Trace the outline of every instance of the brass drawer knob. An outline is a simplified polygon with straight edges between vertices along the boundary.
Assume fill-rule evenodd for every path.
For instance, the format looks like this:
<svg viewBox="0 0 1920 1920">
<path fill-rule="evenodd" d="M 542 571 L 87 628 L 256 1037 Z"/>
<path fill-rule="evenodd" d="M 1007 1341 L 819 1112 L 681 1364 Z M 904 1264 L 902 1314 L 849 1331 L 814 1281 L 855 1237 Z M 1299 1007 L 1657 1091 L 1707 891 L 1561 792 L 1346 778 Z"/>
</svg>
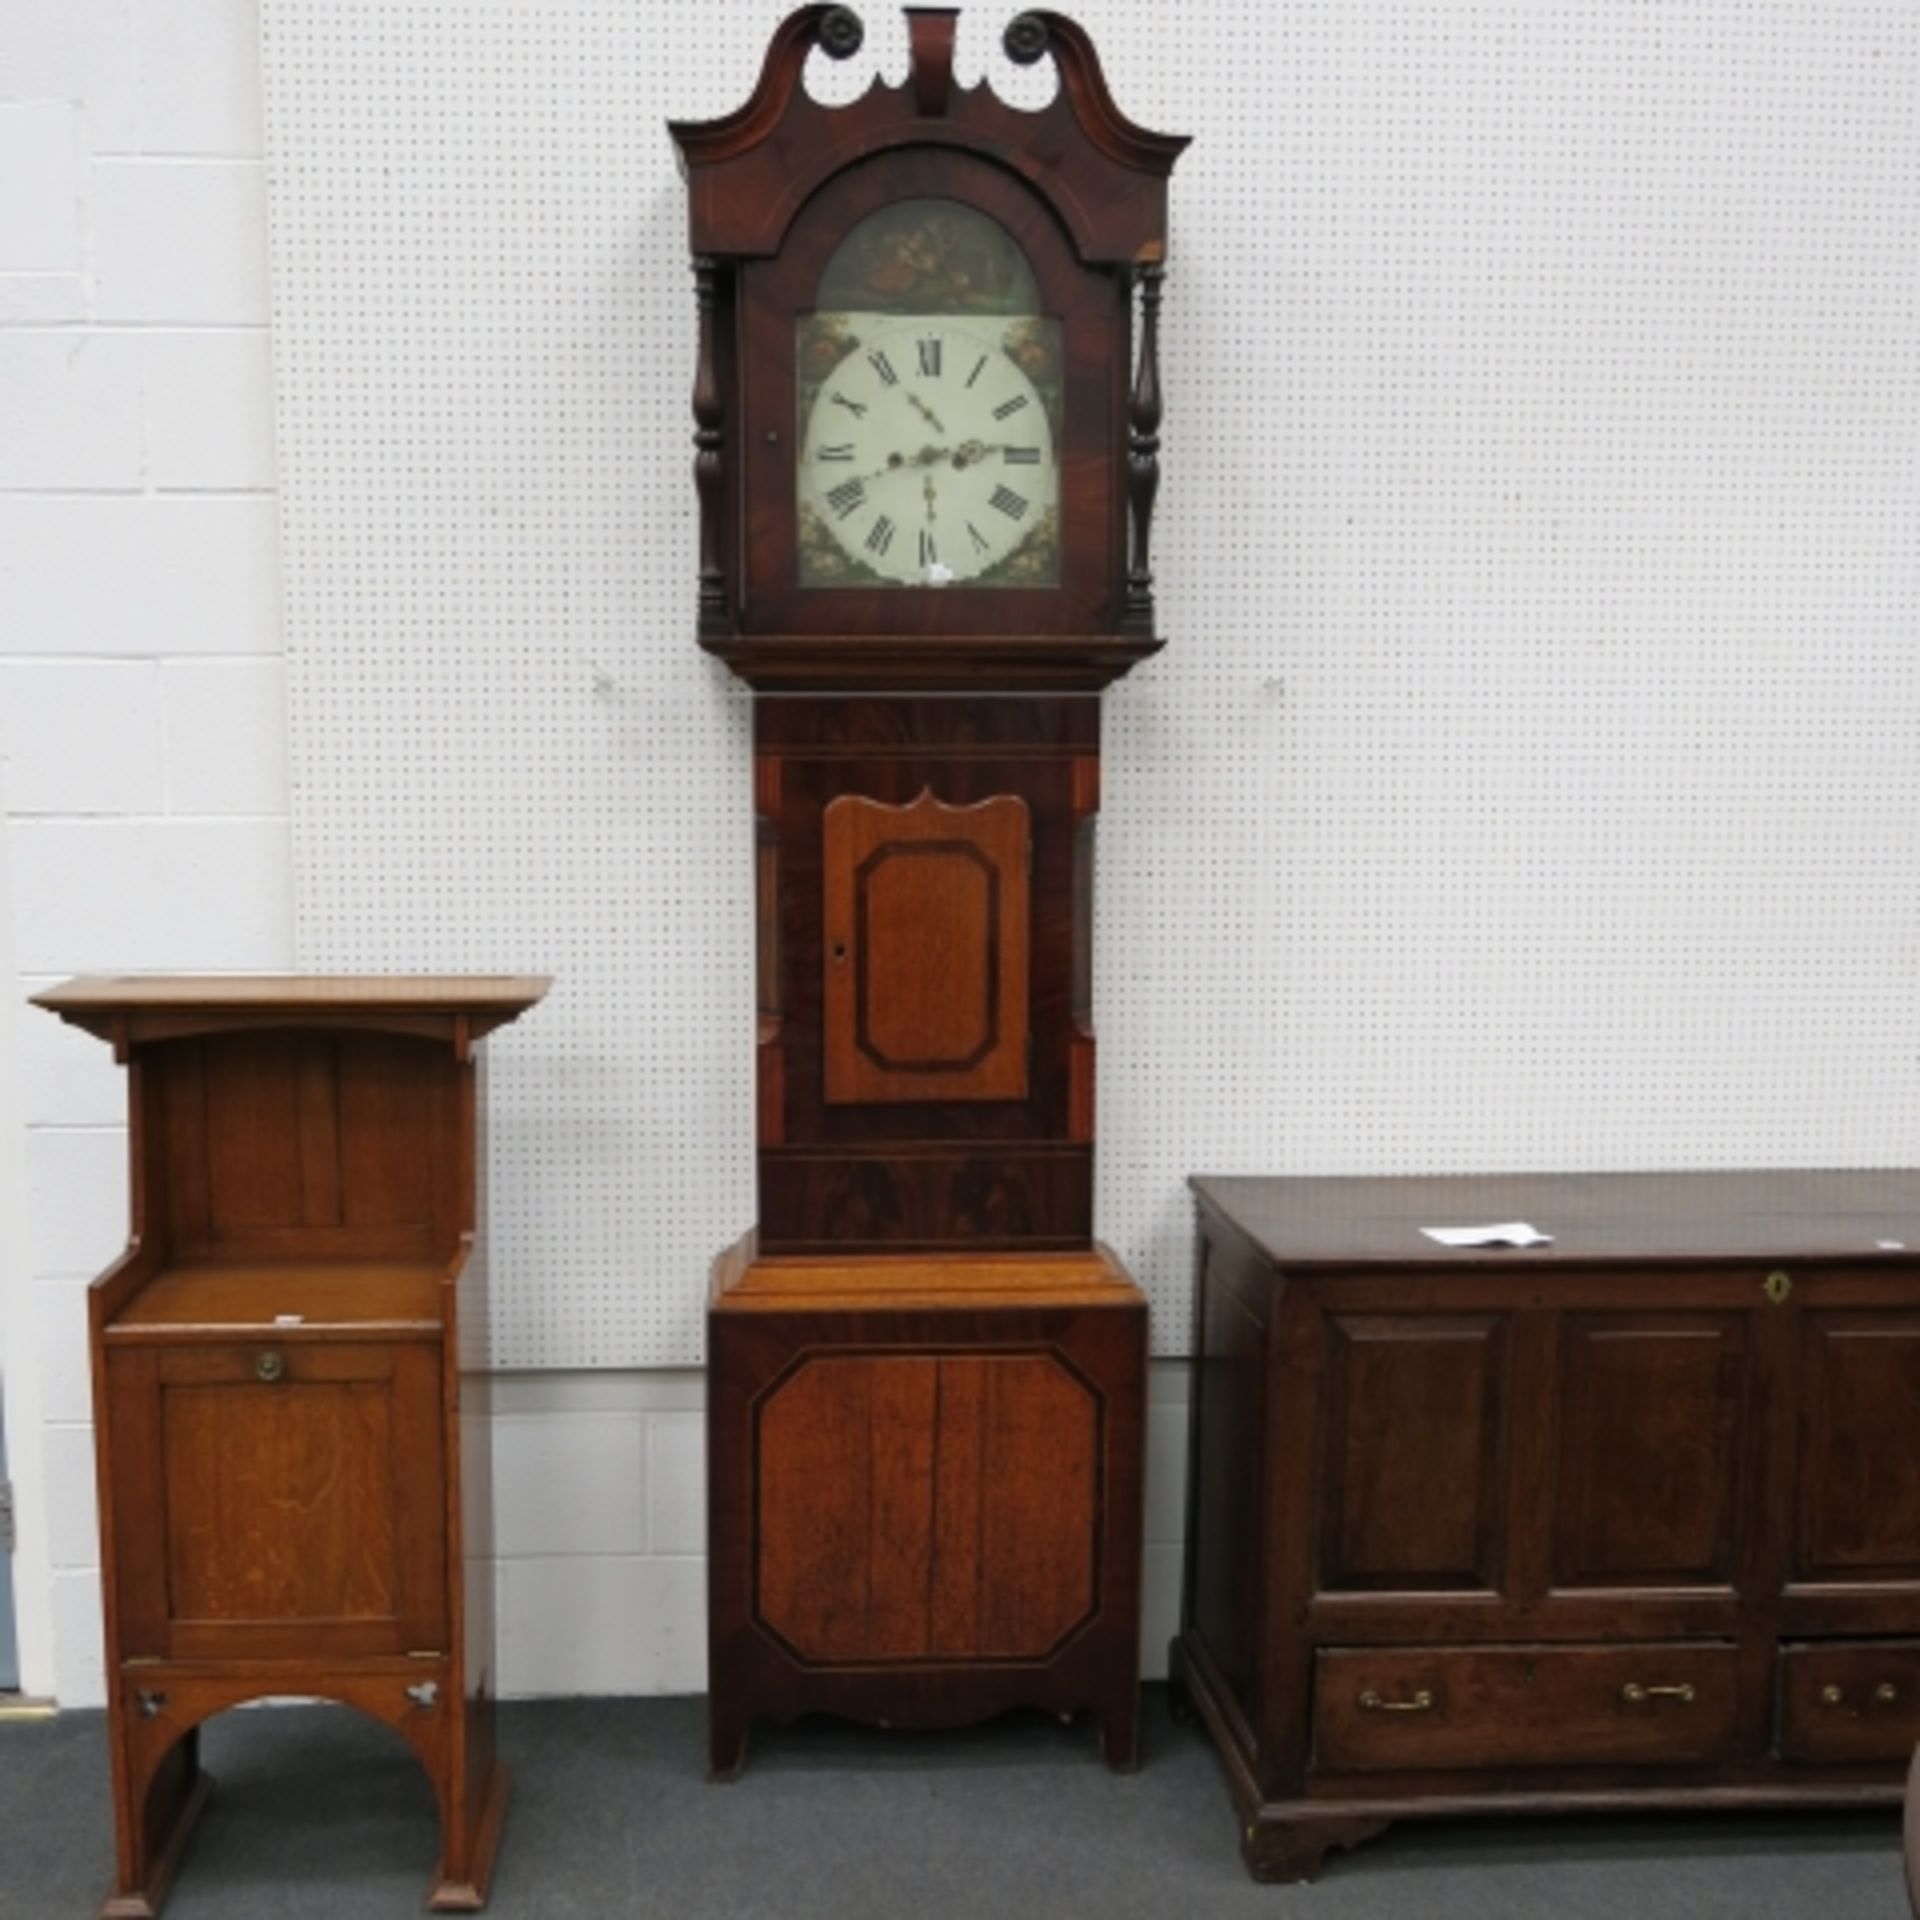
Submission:
<svg viewBox="0 0 1920 1920">
<path fill-rule="evenodd" d="M 1426 1688 L 1418 1689 L 1408 1700 L 1392 1701 L 1384 1699 L 1375 1689 L 1367 1688 L 1358 1695 L 1358 1704 L 1362 1710 L 1376 1712 L 1416 1713 L 1431 1710 L 1434 1704 L 1433 1694 Z"/>
<path fill-rule="evenodd" d="M 407 1697 L 422 1711 L 431 1710 L 437 1702 L 439 1690 L 436 1682 L 426 1681 L 415 1685 L 408 1686 L 405 1690 Z"/>
<path fill-rule="evenodd" d="M 1656 1698 L 1671 1698 L 1682 1704 L 1691 1704 L 1697 1696 L 1693 1683 L 1663 1684 L 1650 1685 L 1629 1681 L 1621 1688 L 1621 1697 L 1626 1703 L 1635 1705 L 1644 1704 Z"/>
<path fill-rule="evenodd" d="M 1770 1303 L 1777 1305 L 1783 1304 L 1792 1292 L 1793 1282 L 1786 1270 L 1776 1269 L 1768 1274 L 1763 1284 L 1763 1290 Z"/>
<path fill-rule="evenodd" d="M 1820 1698 L 1823 1704 L 1830 1706 L 1837 1706 L 1844 1703 L 1844 1691 L 1838 1684 L 1829 1683 L 1821 1688 Z"/>
<path fill-rule="evenodd" d="M 256 1355 L 254 1369 L 256 1376 L 261 1382 L 270 1384 L 279 1381 L 285 1373 L 285 1358 L 279 1351 L 265 1350 Z"/>
<path fill-rule="evenodd" d="M 1876 1702 L 1891 1705 L 1899 1699 L 1899 1690 L 1893 1682 L 1883 1682 L 1875 1687 L 1873 1698 Z"/>
</svg>

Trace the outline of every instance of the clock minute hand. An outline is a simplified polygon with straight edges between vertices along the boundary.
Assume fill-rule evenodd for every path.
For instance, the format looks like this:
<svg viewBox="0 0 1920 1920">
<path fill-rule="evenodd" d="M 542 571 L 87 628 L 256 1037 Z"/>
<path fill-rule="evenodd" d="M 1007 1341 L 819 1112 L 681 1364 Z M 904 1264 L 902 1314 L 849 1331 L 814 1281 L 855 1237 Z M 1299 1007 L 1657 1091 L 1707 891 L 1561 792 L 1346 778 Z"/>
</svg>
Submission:
<svg viewBox="0 0 1920 1920">
<path fill-rule="evenodd" d="M 1025 453 L 1030 461 L 1038 458 L 1038 450 L 1029 443 L 995 442 L 986 443 L 972 438 L 955 450 L 954 463 L 956 469 L 978 464 L 992 454 L 1011 454 L 1017 451 Z"/>
<path fill-rule="evenodd" d="M 912 455 L 897 453 L 888 455 L 887 465 L 853 477 L 863 485 L 905 470 L 933 467 L 950 460 L 956 472 L 977 464 L 991 454 L 1006 451 L 1009 443 L 985 443 L 977 439 L 970 439 L 955 447 L 925 445 Z M 944 428 L 934 421 L 936 428 L 944 433 Z"/>
<path fill-rule="evenodd" d="M 897 453 L 889 455 L 885 466 L 854 477 L 864 484 L 909 469 L 932 466 L 950 457 L 950 449 L 927 445 L 911 456 Z"/>
<path fill-rule="evenodd" d="M 984 443 L 977 439 L 968 439 L 953 451 L 953 463 L 957 471 L 969 466 L 977 464 L 992 453 L 1007 451 L 1009 443 Z"/>
</svg>

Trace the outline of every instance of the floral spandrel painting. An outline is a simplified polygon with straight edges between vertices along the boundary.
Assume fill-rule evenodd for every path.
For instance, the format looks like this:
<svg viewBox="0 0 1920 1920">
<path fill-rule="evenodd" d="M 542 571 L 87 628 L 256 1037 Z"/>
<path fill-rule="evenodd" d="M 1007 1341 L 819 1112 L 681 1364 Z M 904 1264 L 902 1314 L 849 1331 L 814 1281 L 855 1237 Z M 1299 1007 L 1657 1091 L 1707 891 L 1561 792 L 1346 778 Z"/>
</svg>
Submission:
<svg viewBox="0 0 1920 1920">
<path fill-rule="evenodd" d="M 913 314 L 1031 315 L 1040 312 L 1038 291 L 1028 260 L 1010 233 L 995 220 L 955 200 L 917 199 L 892 203 L 857 224 L 835 251 L 821 277 L 815 304 L 818 309 Z"/>
<path fill-rule="evenodd" d="M 1059 321 L 1040 315 L 1034 276 L 1018 246 L 998 223 L 953 201 L 923 200 L 894 203 L 850 232 L 823 272 L 816 311 L 799 317 L 797 328 L 799 582 L 803 587 L 890 586 L 1047 587 L 1059 583 L 1059 452 L 1063 413 L 1062 344 Z"/>
</svg>

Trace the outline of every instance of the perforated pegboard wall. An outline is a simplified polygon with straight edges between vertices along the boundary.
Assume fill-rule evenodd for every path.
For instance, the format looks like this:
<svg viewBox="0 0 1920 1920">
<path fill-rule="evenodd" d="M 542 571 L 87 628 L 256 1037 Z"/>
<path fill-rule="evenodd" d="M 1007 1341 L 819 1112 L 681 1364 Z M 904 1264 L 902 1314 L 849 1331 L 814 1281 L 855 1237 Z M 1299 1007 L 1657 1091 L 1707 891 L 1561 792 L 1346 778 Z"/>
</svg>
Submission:
<svg viewBox="0 0 1920 1920">
<path fill-rule="evenodd" d="M 1175 175 L 1165 340 L 1168 409 L 1157 555 L 1167 652 L 1109 696 L 1099 883 L 1100 1227 L 1153 1293 L 1159 1350 L 1185 1343 L 1188 1173 L 1901 1163 L 1920 1157 L 1920 659 L 1914 560 L 1920 436 L 1920 11 L 1800 0 L 1647 7 L 1078 0 L 1123 111 L 1198 139 Z M 752 1217 L 747 703 L 693 645 L 692 330 L 682 192 L 661 122 L 737 106 L 782 6 L 693 0 L 265 0 L 272 247 L 291 665 L 300 958 L 310 966 L 552 970 L 556 994 L 494 1045 L 492 1179 L 502 1365 L 632 1365 L 696 1360 L 707 1259 Z M 1048 77 L 1004 66 L 999 5 L 963 15 L 960 69 L 1030 103 Z M 867 0 L 868 52 L 818 79 L 837 98 L 906 63 L 897 14 Z"/>
</svg>

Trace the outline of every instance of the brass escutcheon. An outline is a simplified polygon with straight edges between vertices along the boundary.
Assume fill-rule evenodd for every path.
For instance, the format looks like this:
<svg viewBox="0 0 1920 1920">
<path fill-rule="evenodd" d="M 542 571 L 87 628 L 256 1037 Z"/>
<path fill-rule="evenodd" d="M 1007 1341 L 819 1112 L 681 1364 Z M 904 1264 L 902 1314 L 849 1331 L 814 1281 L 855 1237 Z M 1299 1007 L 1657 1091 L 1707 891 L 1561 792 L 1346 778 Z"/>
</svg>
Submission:
<svg viewBox="0 0 1920 1920">
<path fill-rule="evenodd" d="M 284 1356 L 275 1350 L 265 1350 L 256 1355 L 254 1369 L 257 1378 L 264 1383 L 273 1383 L 282 1378 L 285 1370 Z"/>
<path fill-rule="evenodd" d="M 1791 1293 L 1793 1284 L 1790 1276 L 1785 1270 L 1777 1269 L 1769 1273 L 1763 1285 L 1763 1291 L 1770 1302 L 1776 1305 L 1783 1304 Z"/>
</svg>

